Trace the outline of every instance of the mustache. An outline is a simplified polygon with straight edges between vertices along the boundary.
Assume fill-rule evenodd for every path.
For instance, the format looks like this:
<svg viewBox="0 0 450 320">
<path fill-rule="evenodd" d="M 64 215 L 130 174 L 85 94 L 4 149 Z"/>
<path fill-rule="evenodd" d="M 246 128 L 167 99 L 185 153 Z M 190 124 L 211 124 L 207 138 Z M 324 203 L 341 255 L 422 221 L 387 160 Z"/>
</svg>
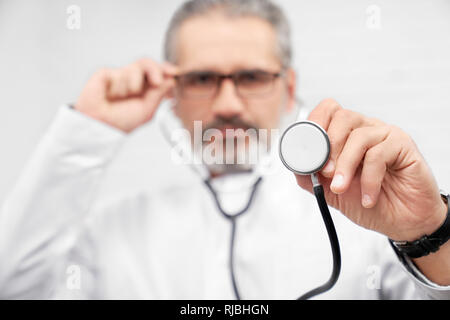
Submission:
<svg viewBox="0 0 450 320">
<path fill-rule="evenodd" d="M 225 127 L 240 128 L 244 130 L 245 131 L 249 129 L 253 129 L 257 130 L 260 128 L 256 124 L 250 123 L 243 120 L 239 117 L 234 117 L 228 118 L 222 117 L 218 117 L 205 127 L 203 131 L 205 131 L 209 129 L 220 129 Z"/>
</svg>

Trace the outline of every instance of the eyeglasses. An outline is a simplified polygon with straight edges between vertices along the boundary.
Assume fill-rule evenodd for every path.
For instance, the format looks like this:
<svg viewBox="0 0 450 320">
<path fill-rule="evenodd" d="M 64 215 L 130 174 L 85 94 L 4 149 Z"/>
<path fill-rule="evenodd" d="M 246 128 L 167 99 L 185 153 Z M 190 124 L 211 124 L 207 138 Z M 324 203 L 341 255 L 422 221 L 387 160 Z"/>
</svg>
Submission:
<svg viewBox="0 0 450 320">
<path fill-rule="evenodd" d="M 215 97 L 221 86 L 223 80 L 228 79 L 232 80 L 239 95 L 244 98 L 261 97 L 271 93 L 274 87 L 275 80 L 282 76 L 282 72 L 272 73 L 260 70 L 244 70 L 229 74 L 224 74 L 208 71 L 200 71 L 192 72 L 174 77 L 177 81 L 177 89 L 180 93 L 182 97 L 189 98 L 209 99 Z"/>
</svg>

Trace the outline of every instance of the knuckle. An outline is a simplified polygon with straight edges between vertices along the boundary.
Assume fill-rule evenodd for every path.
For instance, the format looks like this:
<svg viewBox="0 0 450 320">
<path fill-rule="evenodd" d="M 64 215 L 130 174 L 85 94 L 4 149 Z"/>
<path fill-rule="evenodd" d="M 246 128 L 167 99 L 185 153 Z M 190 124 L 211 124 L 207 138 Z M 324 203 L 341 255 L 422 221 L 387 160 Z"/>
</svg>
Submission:
<svg viewBox="0 0 450 320">
<path fill-rule="evenodd" d="M 364 137 L 368 134 L 367 129 L 363 127 L 359 127 L 354 129 L 349 133 L 345 143 L 359 148 L 365 148 L 364 141 Z M 344 144 L 344 140 L 340 143 Z"/>
<path fill-rule="evenodd" d="M 161 65 L 155 61 L 149 58 L 141 58 L 137 63 L 136 65 L 140 70 L 150 72 L 157 72 L 161 70 Z"/>
<path fill-rule="evenodd" d="M 394 125 L 389 125 L 389 131 L 392 136 L 399 141 L 405 144 L 406 145 L 415 145 L 415 143 L 411 135 L 409 134 L 399 127 Z"/>
<path fill-rule="evenodd" d="M 322 105 L 326 107 L 334 107 L 339 106 L 339 104 L 335 99 L 331 98 L 326 98 L 320 101 L 319 105 Z"/>
<path fill-rule="evenodd" d="M 336 116 L 342 121 L 344 122 L 351 123 L 353 127 L 354 126 L 360 125 L 361 121 L 362 122 L 362 115 L 354 111 L 348 109 L 344 109 L 342 108 L 336 112 Z"/>
<path fill-rule="evenodd" d="M 382 151 L 380 148 L 371 148 L 365 153 L 364 162 L 370 164 L 376 163 L 380 161 L 380 159 L 382 159 L 383 152 Z"/>
<path fill-rule="evenodd" d="M 109 77 L 111 73 L 111 69 L 109 68 L 101 68 L 94 72 L 93 77 L 94 78 L 99 79 Z"/>
<path fill-rule="evenodd" d="M 321 111 L 326 111 L 331 110 L 330 112 L 334 110 L 339 110 L 343 109 L 337 101 L 331 98 L 325 98 L 318 104 L 317 109 Z"/>
<path fill-rule="evenodd" d="M 135 64 L 138 65 L 154 64 L 155 63 L 151 58 L 147 58 L 143 57 L 144 58 L 140 58 L 136 60 Z"/>
<path fill-rule="evenodd" d="M 408 136 L 410 136 L 399 127 L 395 125 L 387 125 L 388 128 L 391 133 L 396 135 L 397 136 L 405 137 Z"/>
<path fill-rule="evenodd" d="M 112 70 L 108 73 L 107 77 L 111 83 L 112 84 L 117 84 L 119 81 L 120 83 L 121 73 L 120 69 L 115 69 L 113 70 Z"/>
<path fill-rule="evenodd" d="M 367 128 L 363 127 L 359 127 L 352 130 L 349 135 L 349 139 L 358 139 L 358 138 L 367 134 Z"/>
<path fill-rule="evenodd" d="M 312 110 L 310 114 L 310 118 L 314 119 L 315 117 L 319 118 L 324 115 L 329 115 L 333 114 L 336 110 L 342 109 L 342 108 L 335 100 L 330 98 L 325 98 L 327 99 L 324 99 Z"/>
<path fill-rule="evenodd" d="M 408 135 L 407 134 L 403 132 L 403 130 L 396 126 L 391 124 L 387 125 L 386 124 L 386 128 L 390 136 L 391 136 L 397 139 L 398 138 L 403 138 Z"/>
<path fill-rule="evenodd" d="M 373 117 L 367 117 L 366 120 L 368 125 L 377 126 L 385 126 L 386 124 L 384 122 L 377 118 Z"/>
<path fill-rule="evenodd" d="M 340 108 L 342 109 L 340 109 L 335 113 L 335 117 L 339 119 L 344 119 L 344 120 L 348 118 L 350 115 L 350 111 L 346 109 Z"/>
<path fill-rule="evenodd" d="M 136 72 L 140 70 L 139 66 L 135 64 L 131 64 L 129 65 L 128 65 L 124 67 L 124 71 L 128 73 L 132 73 L 131 74 Z"/>
</svg>

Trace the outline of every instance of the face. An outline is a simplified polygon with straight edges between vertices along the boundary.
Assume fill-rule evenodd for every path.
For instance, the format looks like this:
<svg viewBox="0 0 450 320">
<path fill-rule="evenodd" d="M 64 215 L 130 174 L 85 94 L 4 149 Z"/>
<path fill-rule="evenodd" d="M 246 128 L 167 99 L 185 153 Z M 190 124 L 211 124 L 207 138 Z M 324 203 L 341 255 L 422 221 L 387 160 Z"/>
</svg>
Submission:
<svg viewBox="0 0 450 320">
<path fill-rule="evenodd" d="M 271 74 L 281 73 L 282 69 L 281 63 L 276 51 L 276 35 L 270 24 L 258 17 L 228 17 L 219 12 L 213 12 L 208 14 L 192 18 L 186 21 L 180 28 L 177 35 L 177 64 L 181 74 L 210 73 L 226 75 L 233 74 L 244 71 L 244 80 L 246 71 L 262 71 Z M 217 128 L 225 133 L 225 129 L 270 129 L 277 128 L 282 113 L 291 109 L 294 103 L 295 89 L 295 75 L 293 69 L 288 69 L 279 77 L 274 77 L 270 84 L 262 94 L 248 96 L 241 94 L 242 90 L 238 89 L 231 78 L 223 79 L 215 94 L 208 97 L 188 96 L 182 94 L 183 90 L 177 86 L 174 93 L 176 103 L 175 112 L 189 131 L 193 133 L 194 121 L 202 121 L 203 129 L 210 128 Z"/>
</svg>

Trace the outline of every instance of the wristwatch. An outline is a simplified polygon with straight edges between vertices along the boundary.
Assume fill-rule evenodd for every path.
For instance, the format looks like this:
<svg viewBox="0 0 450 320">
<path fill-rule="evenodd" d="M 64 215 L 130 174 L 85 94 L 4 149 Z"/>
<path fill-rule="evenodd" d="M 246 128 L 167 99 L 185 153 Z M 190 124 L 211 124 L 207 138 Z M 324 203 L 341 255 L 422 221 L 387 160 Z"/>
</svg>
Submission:
<svg viewBox="0 0 450 320">
<path fill-rule="evenodd" d="M 435 232 L 430 235 L 425 235 L 418 239 L 414 241 L 394 241 L 389 239 L 393 246 L 400 252 L 407 255 L 411 258 L 417 258 L 425 256 L 432 252 L 436 252 L 440 247 L 450 239 L 450 195 L 446 193 L 441 190 L 441 196 L 443 200 L 447 205 L 448 209 L 446 218 L 444 222 Z"/>
</svg>

